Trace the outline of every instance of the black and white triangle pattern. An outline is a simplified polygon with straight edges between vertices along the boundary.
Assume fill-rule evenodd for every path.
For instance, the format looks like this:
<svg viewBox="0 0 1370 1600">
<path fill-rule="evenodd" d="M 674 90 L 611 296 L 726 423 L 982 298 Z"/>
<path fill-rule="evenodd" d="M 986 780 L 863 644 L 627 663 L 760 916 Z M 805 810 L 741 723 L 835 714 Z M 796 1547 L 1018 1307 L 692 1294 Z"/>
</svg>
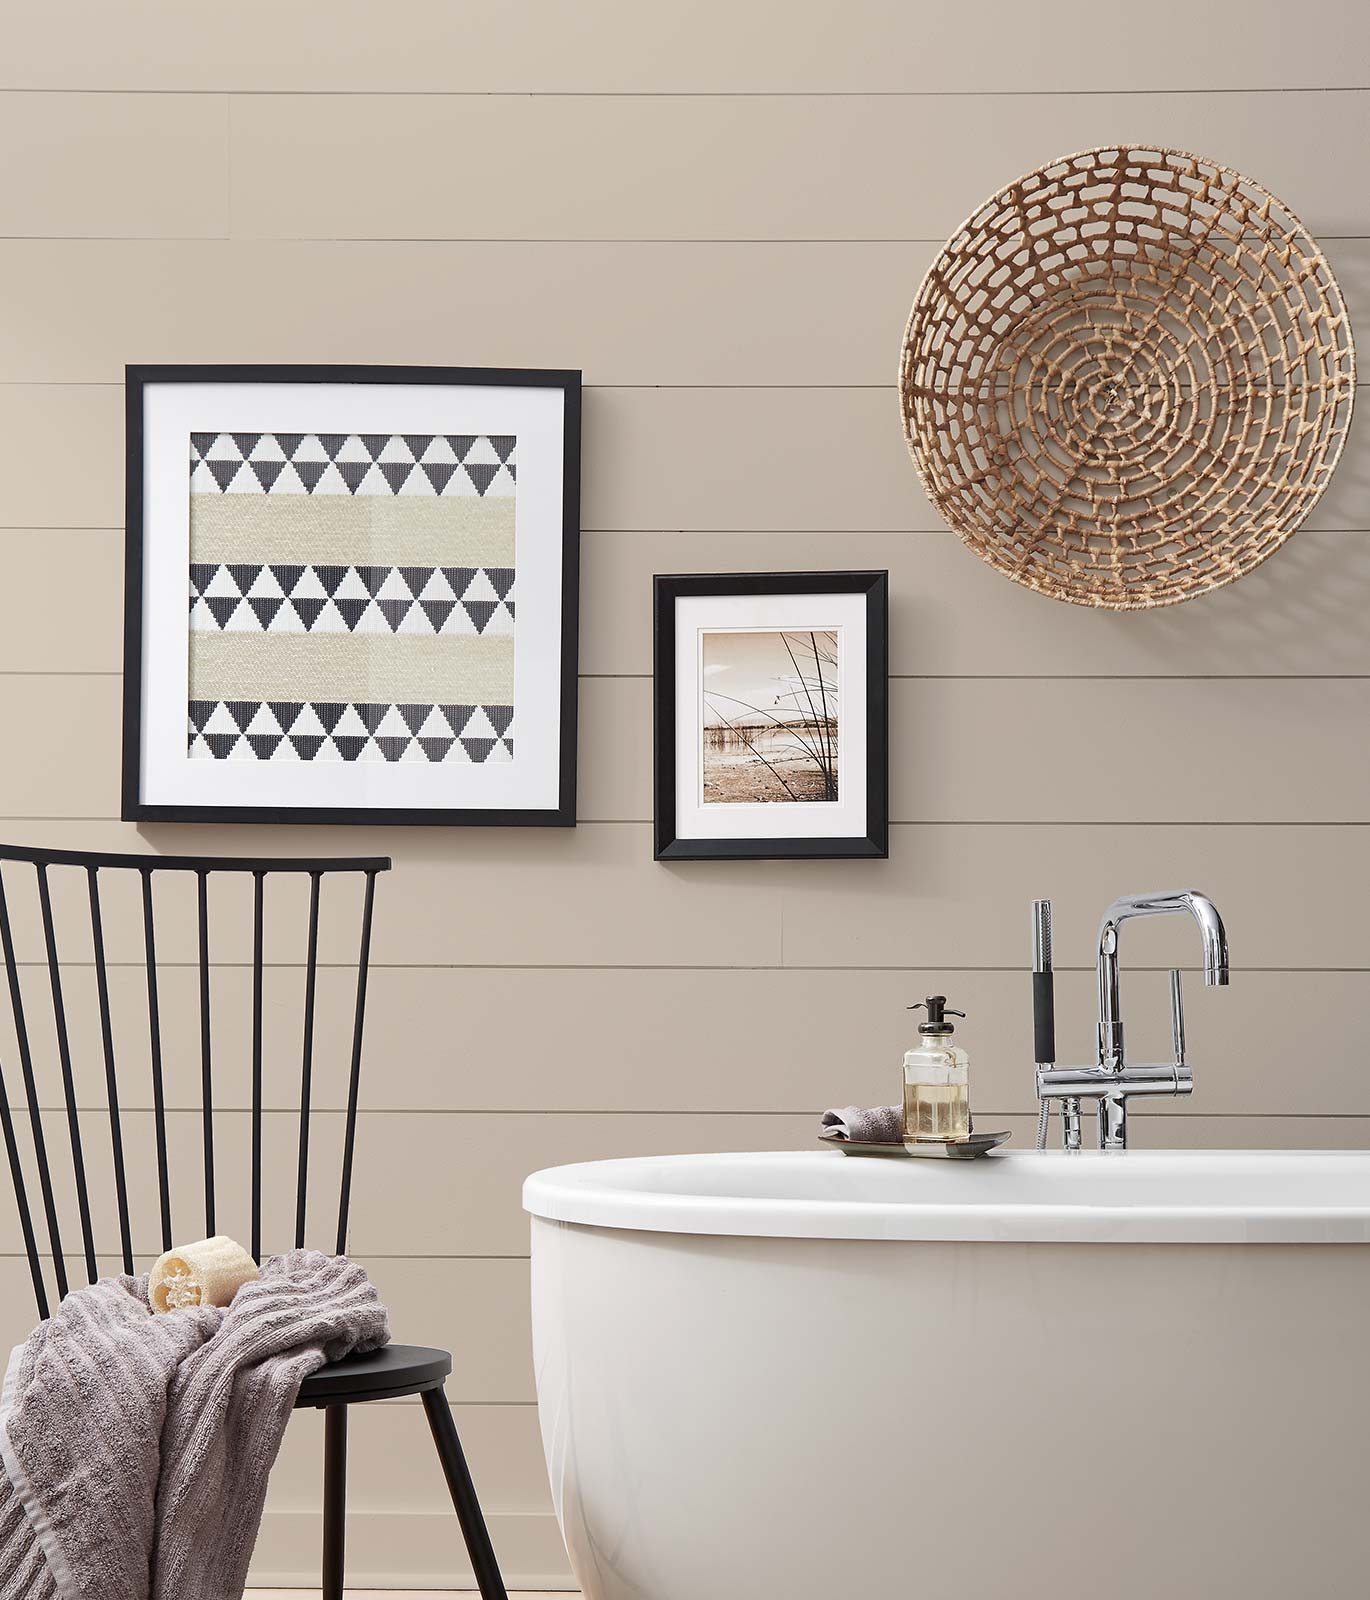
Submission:
<svg viewBox="0 0 1370 1600">
<path fill-rule="evenodd" d="M 189 704 L 188 748 L 192 759 L 302 762 L 401 762 L 463 764 L 492 764 L 514 760 L 513 706 L 489 705 L 192 700 Z"/>
<path fill-rule="evenodd" d="M 232 632 L 469 635 L 497 636 L 513 634 L 515 606 L 515 570 L 511 567 L 474 567 L 191 562 L 189 568 L 190 627 L 205 632 Z"/>
<path fill-rule="evenodd" d="M 516 435 L 471 435 L 194 432 L 190 434 L 191 492 L 204 494 L 397 496 L 510 498 L 515 494 Z"/>
</svg>

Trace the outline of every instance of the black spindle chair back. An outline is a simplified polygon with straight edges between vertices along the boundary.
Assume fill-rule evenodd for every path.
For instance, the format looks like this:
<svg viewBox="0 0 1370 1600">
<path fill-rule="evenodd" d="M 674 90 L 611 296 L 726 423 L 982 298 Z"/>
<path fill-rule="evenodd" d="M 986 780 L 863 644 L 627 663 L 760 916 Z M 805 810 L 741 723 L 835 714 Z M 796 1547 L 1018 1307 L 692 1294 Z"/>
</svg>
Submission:
<svg viewBox="0 0 1370 1600">
<path fill-rule="evenodd" d="M 108 1116 L 108 1142 L 123 1270 L 133 1274 L 136 1241 L 120 1093 L 122 1052 L 111 997 L 111 947 L 145 968 L 146 1027 L 139 1049 L 150 1071 L 161 1250 L 172 1249 L 174 1228 L 166 1064 L 172 1058 L 162 980 L 172 967 L 193 968 L 198 1014 L 200 1164 L 203 1172 L 203 1215 L 181 1228 L 217 1232 L 222 1162 L 215 1140 L 216 1066 L 223 1071 L 213 1024 L 216 989 L 210 932 L 211 879 L 251 880 L 251 982 L 246 1053 L 250 1079 L 250 1249 L 262 1259 L 265 973 L 278 964 L 284 923 L 293 914 L 304 937 L 294 1242 L 305 1245 L 310 1178 L 310 1128 L 316 1114 L 320 951 L 348 950 L 339 876 L 362 877 L 350 1038 L 346 1053 L 346 1087 L 334 1249 L 346 1250 L 376 876 L 391 866 L 387 858 L 301 860 L 124 855 L 0 846 L 0 946 L 7 975 L 11 1031 L 0 1044 L 0 1123 L 39 1315 L 51 1314 L 40 1232 L 44 1230 L 57 1301 L 70 1289 L 56 1182 L 35 1048 L 41 1037 L 54 1044 L 63 1110 L 87 1280 L 99 1277 L 88 1159 L 78 1102 L 69 981 L 74 966 L 91 962 Z M 507 1600 L 504 1584 L 443 1386 L 453 1361 L 445 1349 L 394 1344 L 325 1365 L 304 1380 L 295 1405 L 325 1410 L 322 1597 L 343 1600 L 347 1415 L 351 1405 L 415 1394 L 421 1399 L 483 1600 Z M 190 878 L 195 904 L 180 907 L 194 925 L 158 941 L 158 878 Z M 110 880 L 132 874 L 138 890 L 124 901 L 139 926 L 112 939 Z M 308 912 L 269 904 L 269 879 L 308 876 Z M 21 1138 L 25 1106 L 37 1203 L 31 1202 Z M 23 1103 L 9 1097 L 16 1060 Z M 269 909 L 273 961 L 267 961 Z"/>
<path fill-rule="evenodd" d="M 302 1047 L 299 1076 L 294 1243 L 305 1245 L 309 1188 L 321 915 L 331 936 L 341 937 L 340 906 L 329 903 L 334 879 L 362 877 L 336 1224 L 335 1251 L 346 1249 L 376 875 L 390 868 L 388 858 L 317 859 L 223 858 L 97 853 L 0 845 L 0 942 L 6 971 L 14 1061 L 0 1056 L 0 1124 L 39 1316 L 51 1314 L 43 1257 L 50 1261 L 56 1301 L 70 1289 L 54 1171 L 35 1056 L 39 1027 L 52 1029 L 75 1188 L 75 1203 L 87 1280 L 98 1278 L 97 1243 L 68 1017 L 67 980 L 74 965 L 93 964 L 108 1116 L 109 1150 L 123 1271 L 133 1274 L 135 1250 L 111 994 L 105 907 L 101 892 L 116 875 L 136 876 L 142 927 L 127 931 L 128 949 L 146 969 L 146 1058 L 149 1063 L 161 1250 L 174 1247 L 160 974 L 172 963 L 158 938 L 156 881 L 173 876 L 194 881 L 195 909 L 203 1213 L 188 1230 L 216 1233 L 214 996 L 210 927 L 210 878 L 251 880 L 250 1144 L 250 1250 L 260 1260 L 263 1242 L 263 1020 L 269 879 L 308 877 L 308 908 L 299 931 L 304 952 Z M 52 886 L 58 874 L 85 878 L 79 916 L 59 918 Z M 21 946 L 21 895 L 36 912 L 32 960 Z M 20 1137 L 25 1109 L 37 1192 L 32 1199 Z M 10 1097 L 16 1066 L 23 1099 Z M 347 895 L 349 915 L 357 899 Z"/>
</svg>

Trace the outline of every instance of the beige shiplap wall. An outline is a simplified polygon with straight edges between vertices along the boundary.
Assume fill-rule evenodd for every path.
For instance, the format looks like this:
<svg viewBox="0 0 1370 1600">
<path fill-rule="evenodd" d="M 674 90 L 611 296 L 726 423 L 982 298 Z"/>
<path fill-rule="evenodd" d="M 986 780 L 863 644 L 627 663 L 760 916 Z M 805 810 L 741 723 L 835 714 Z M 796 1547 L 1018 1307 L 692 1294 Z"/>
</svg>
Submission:
<svg viewBox="0 0 1370 1600">
<path fill-rule="evenodd" d="M 1064 1048 L 1089 1048 L 1091 929 L 1116 891 L 1193 880 L 1227 915 L 1238 976 L 1228 994 L 1189 993 L 1196 1096 L 1136 1122 L 1140 1138 L 1159 1143 L 1361 1145 L 1370 1138 L 1367 679 L 1370 675 L 1370 412 L 1363 403 L 1343 466 L 1306 532 L 1240 586 L 1155 616 L 1095 616 L 1018 591 L 964 552 L 923 501 L 900 437 L 893 379 L 907 304 L 938 244 L 977 201 L 1022 170 L 1071 149 L 1128 138 L 1191 147 L 1251 173 L 1288 201 L 1325 243 L 1361 329 L 1370 325 L 1370 13 L 1350 0 L 1155 0 L 1143 13 L 1122 6 L 703 0 L 691 5 L 246 0 L 225 9 L 150 0 L 35 7 L 5 1 L 0 71 L 0 594 L 0 826 L 11 839 L 163 850 L 391 852 L 397 865 L 380 898 L 354 1250 L 374 1270 L 404 1335 L 457 1350 L 451 1393 L 507 1569 L 523 1581 L 564 1579 L 532 1407 L 521 1177 L 552 1161 L 644 1151 L 804 1145 L 823 1104 L 892 1095 L 908 1002 L 935 985 L 965 1003 L 978 1108 L 1029 1136 L 1026 902 L 1055 897 Z M 569 365 L 586 375 L 580 827 L 572 833 L 130 828 L 117 822 L 123 363 L 228 360 Z M 654 865 L 650 840 L 650 574 L 661 570 L 886 565 L 892 571 L 893 837 L 889 863 Z M 397 1404 L 354 1421 L 352 1556 L 357 1576 L 437 1581 L 464 1566 L 417 1411 Z M 303 1579 L 317 1549 L 317 1428 L 302 1418 L 277 1473 L 258 1573 Z M 1163 967 L 1194 958 L 1189 930 L 1156 926 L 1129 932 L 1128 1024 L 1139 1045 L 1164 1046 Z M 18 1337 L 29 1314 L 9 1210 L 0 1231 L 5 1332 Z M 1270 1026 L 1292 1012 L 1306 1044 L 1293 1067 Z M 243 1093 L 224 1101 L 224 1140 L 243 1141 Z M 288 1123 L 268 1117 L 268 1146 L 287 1160 Z M 148 1113 L 134 1094 L 130 1140 L 146 1147 Z M 171 1099 L 194 1104 L 193 1065 Z"/>
</svg>

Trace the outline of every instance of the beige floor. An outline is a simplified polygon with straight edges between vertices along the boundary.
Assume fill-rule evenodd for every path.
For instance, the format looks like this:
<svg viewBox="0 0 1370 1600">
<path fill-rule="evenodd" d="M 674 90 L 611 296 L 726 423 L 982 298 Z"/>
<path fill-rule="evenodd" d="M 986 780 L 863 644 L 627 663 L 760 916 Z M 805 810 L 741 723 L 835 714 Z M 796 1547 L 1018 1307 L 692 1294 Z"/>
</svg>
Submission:
<svg viewBox="0 0 1370 1600">
<path fill-rule="evenodd" d="M 348 1600 L 434 1600 L 434 1596 L 446 1594 L 474 1594 L 472 1590 L 454 1591 L 440 1591 L 354 1590 L 348 1589 Z M 300 1589 L 274 1590 L 255 1590 L 247 1590 L 243 1600 L 317 1600 L 320 1591 L 307 1591 Z M 508 1600 L 548 1600 L 548 1591 L 532 1592 L 510 1592 Z M 576 1600 L 576 1596 L 565 1591 L 555 1591 L 569 1600 Z"/>
</svg>

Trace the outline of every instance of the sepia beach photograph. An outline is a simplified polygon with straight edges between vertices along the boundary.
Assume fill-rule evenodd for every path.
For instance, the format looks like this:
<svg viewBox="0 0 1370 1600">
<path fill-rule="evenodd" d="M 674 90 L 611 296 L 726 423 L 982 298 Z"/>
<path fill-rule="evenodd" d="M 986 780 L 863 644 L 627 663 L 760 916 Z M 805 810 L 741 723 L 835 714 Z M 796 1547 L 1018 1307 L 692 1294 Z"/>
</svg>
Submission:
<svg viewBox="0 0 1370 1600">
<path fill-rule="evenodd" d="M 706 632 L 702 641 L 702 798 L 705 805 L 834 802 L 839 798 L 839 655 L 837 630 L 771 630 Z"/>
</svg>

